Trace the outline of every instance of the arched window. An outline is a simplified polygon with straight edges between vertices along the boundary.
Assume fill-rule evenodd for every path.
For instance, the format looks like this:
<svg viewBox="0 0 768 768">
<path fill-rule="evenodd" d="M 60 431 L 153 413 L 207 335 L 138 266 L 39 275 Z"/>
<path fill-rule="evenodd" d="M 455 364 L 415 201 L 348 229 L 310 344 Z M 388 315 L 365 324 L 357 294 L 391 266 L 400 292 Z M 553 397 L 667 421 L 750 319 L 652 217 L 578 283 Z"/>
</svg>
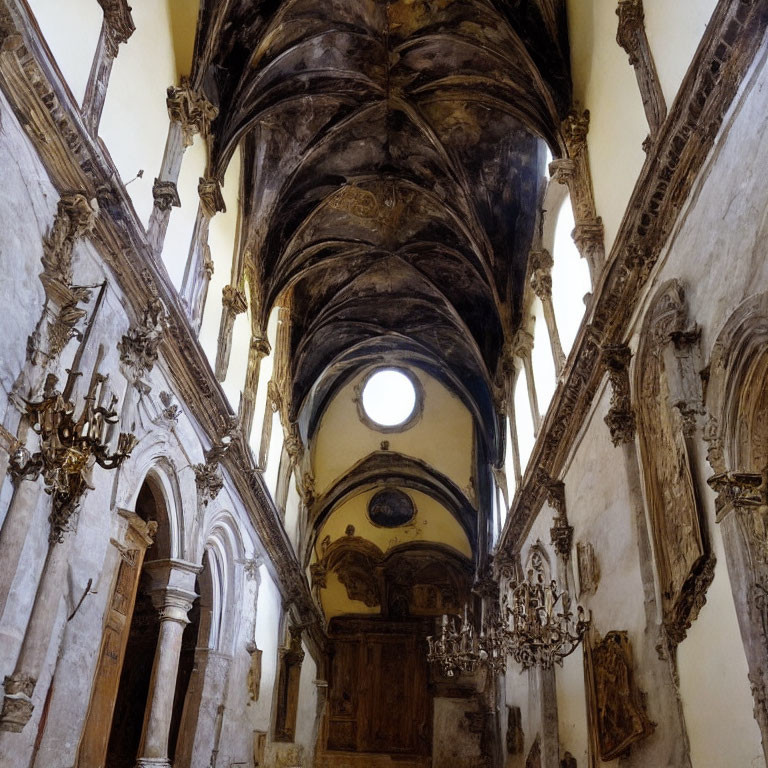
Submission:
<svg viewBox="0 0 768 768">
<path fill-rule="evenodd" d="M 516 420 L 521 469 L 524 474 L 535 440 L 534 426 L 528 393 L 526 371 L 521 367 L 515 387 L 514 398 L 515 416 Z"/>
<path fill-rule="evenodd" d="M 581 257 L 571 235 L 575 225 L 570 198 L 566 196 L 557 214 L 554 236 L 552 280 L 553 305 L 564 354 L 568 355 L 578 332 L 585 310 L 584 297 L 592 290 L 588 265 Z"/>
</svg>

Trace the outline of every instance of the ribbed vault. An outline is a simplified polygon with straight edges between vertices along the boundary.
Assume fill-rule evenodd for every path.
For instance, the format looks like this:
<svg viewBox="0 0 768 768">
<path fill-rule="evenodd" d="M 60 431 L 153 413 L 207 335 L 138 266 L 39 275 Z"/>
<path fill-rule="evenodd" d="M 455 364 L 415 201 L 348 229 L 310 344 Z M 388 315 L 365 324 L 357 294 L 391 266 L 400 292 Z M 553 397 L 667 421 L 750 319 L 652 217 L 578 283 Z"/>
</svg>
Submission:
<svg viewBox="0 0 768 768">
<path fill-rule="evenodd" d="M 421 369 L 456 395 L 473 416 L 478 442 L 476 461 L 499 461 L 503 440 L 492 391 L 502 348 L 518 327 L 527 260 L 536 225 L 547 144 L 555 156 L 561 155 L 557 128 L 571 105 L 568 44 L 563 0 L 284 0 L 205 0 L 202 4 L 193 79 L 220 108 L 211 139 L 210 174 L 221 178 L 236 146 L 243 147 L 240 281 L 247 282 L 255 328 L 265 328 L 271 308 L 277 303 L 290 309 L 288 412 L 308 445 L 335 393 L 361 371 L 383 361 Z M 483 508 L 489 499 L 483 479 L 478 477 L 477 501 Z"/>
</svg>

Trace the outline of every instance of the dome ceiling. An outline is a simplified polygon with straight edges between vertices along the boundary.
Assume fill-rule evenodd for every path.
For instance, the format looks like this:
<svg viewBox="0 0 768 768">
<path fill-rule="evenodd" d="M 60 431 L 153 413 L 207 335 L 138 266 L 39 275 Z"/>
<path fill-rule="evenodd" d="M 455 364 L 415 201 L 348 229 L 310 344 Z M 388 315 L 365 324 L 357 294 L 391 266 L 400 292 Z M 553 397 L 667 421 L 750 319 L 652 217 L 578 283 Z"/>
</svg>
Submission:
<svg viewBox="0 0 768 768">
<path fill-rule="evenodd" d="M 242 243 L 257 322 L 263 327 L 273 303 L 287 301 L 291 309 L 291 410 L 305 436 L 313 431 L 323 408 L 337 388 L 368 363 L 390 358 L 424 368 L 458 394 L 475 417 L 490 453 L 500 445 L 491 389 L 502 345 L 516 329 L 543 174 L 544 141 L 559 155 L 556 130 L 571 101 L 563 0 L 398 0 L 294 0 L 290 1 L 211 0 L 202 3 L 194 79 L 220 107 L 212 140 L 212 174 L 221 176 L 237 143 L 244 147 Z"/>
</svg>

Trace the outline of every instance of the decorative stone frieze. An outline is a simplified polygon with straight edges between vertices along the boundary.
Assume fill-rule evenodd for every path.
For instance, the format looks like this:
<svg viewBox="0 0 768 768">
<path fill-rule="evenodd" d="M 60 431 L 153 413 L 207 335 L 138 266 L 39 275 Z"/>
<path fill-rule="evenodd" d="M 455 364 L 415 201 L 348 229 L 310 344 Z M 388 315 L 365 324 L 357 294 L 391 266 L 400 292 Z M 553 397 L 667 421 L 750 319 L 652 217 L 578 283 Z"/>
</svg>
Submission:
<svg viewBox="0 0 768 768">
<path fill-rule="evenodd" d="M 666 105 L 644 25 L 644 13 L 642 0 L 620 0 L 616 12 L 619 18 L 616 42 L 628 53 L 630 65 L 634 68 L 652 139 L 657 134 L 666 116 Z"/>
</svg>

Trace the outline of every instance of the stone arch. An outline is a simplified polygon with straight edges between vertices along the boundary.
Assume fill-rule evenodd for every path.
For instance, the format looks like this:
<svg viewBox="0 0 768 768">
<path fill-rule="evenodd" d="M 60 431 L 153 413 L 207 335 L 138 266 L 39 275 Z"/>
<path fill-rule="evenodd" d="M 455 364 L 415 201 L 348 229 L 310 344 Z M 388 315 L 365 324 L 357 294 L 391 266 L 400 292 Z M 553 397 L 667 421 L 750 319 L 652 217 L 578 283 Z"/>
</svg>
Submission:
<svg viewBox="0 0 768 768">
<path fill-rule="evenodd" d="M 706 407 L 709 417 L 705 433 L 708 449 L 707 458 L 715 474 L 707 482 L 718 494 L 716 501 L 717 520 L 721 531 L 732 592 L 749 671 L 749 680 L 754 701 L 754 715 L 760 728 L 764 755 L 768 758 L 768 293 L 761 293 L 744 300 L 729 317 L 714 343 L 710 360 Z"/>
</svg>

